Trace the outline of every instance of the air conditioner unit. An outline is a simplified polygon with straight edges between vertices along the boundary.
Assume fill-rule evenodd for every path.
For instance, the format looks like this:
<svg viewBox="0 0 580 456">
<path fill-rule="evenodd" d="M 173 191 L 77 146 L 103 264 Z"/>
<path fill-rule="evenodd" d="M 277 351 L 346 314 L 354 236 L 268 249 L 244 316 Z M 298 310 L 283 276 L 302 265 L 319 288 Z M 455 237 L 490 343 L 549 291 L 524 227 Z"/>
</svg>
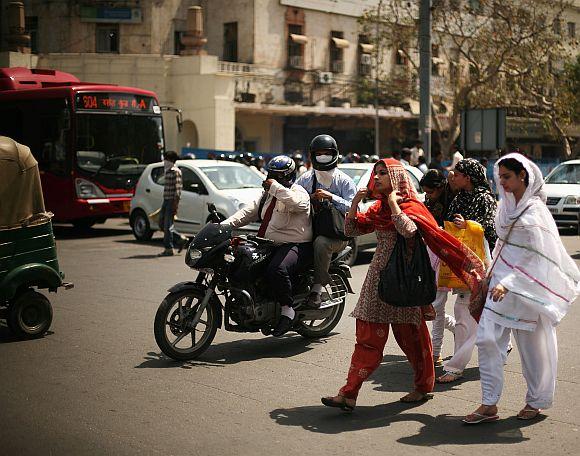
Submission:
<svg viewBox="0 0 580 456">
<path fill-rule="evenodd" d="M 319 72 L 318 75 L 318 82 L 322 84 L 331 84 L 333 81 L 333 73 L 331 72 Z"/>
<path fill-rule="evenodd" d="M 372 63 L 372 58 L 370 54 L 362 53 L 364 54 L 360 54 L 360 63 L 363 65 L 371 65 Z"/>
</svg>

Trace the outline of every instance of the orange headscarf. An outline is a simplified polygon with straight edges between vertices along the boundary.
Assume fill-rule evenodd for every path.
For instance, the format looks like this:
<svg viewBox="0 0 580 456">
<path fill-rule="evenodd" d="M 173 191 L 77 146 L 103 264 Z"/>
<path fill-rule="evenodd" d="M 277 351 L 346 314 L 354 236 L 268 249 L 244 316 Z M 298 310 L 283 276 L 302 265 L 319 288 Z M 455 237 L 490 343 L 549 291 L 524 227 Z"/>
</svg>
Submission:
<svg viewBox="0 0 580 456">
<path fill-rule="evenodd" d="M 402 211 L 416 224 L 425 243 L 442 261 L 446 263 L 455 274 L 464 281 L 472 292 L 476 290 L 478 283 L 485 277 L 485 269 L 483 263 L 474 252 L 453 236 L 441 229 L 433 216 L 424 204 L 417 199 L 417 194 L 404 167 L 398 160 L 390 159 L 381 159 L 376 165 L 382 162 L 387 169 L 393 189 L 397 191 L 403 199 L 399 205 Z M 375 191 L 375 169 L 373 169 L 368 187 L 369 195 L 377 200 L 365 213 L 358 213 L 356 218 L 359 228 L 365 232 L 378 231 L 394 231 L 395 227 L 391 217 L 391 212 L 387 199 L 387 195 Z"/>
</svg>

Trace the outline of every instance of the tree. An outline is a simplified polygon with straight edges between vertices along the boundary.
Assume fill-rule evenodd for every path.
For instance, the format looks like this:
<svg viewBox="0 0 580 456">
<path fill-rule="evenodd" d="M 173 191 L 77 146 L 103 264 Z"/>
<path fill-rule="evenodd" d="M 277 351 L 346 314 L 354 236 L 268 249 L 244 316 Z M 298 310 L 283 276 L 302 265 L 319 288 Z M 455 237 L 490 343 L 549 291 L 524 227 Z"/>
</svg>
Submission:
<svg viewBox="0 0 580 456">
<path fill-rule="evenodd" d="M 433 66 L 432 108 L 434 129 L 439 133 L 443 151 L 447 153 L 460 134 L 460 115 L 462 110 L 472 108 L 505 107 L 522 115 L 542 121 L 548 131 L 561 141 L 566 155 L 571 155 L 570 145 L 565 133 L 566 127 L 572 122 L 573 100 L 564 76 L 567 70 L 563 63 L 570 59 L 577 46 L 561 30 L 563 14 L 570 3 L 566 0 L 433 0 Z M 380 78 L 390 71 L 413 82 L 418 79 L 418 12 L 419 0 L 390 0 L 384 3 L 379 15 L 376 8 L 367 10 L 359 20 L 363 29 L 381 52 L 391 52 L 401 64 L 379 70 Z M 449 124 L 443 124 L 446 117 Z"/>
</svg>

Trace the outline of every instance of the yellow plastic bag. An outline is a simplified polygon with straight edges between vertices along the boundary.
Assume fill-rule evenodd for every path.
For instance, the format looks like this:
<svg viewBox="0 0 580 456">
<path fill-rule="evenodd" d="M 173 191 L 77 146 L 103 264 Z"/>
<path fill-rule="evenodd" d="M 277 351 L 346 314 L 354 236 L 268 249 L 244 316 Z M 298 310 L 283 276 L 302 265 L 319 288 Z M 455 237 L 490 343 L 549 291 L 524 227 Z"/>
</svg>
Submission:
<svg viewBox="0 0 580 456">
<path fill-rule="evenodd" d="M 466 229 L 459 229 L 451 222 L 445 220 L 445 231 L 451 234 L 472 250 L 481 260 L 485 262 L 484 229 L 479 223 L 472 221 L 466 221 L 467 225 Z M 438 286 L 446 288 L 463 289 L 467 288 L 466 284 L 456 276 L 446 264 L 442 262 L 439 269 Z"/>
</svg>

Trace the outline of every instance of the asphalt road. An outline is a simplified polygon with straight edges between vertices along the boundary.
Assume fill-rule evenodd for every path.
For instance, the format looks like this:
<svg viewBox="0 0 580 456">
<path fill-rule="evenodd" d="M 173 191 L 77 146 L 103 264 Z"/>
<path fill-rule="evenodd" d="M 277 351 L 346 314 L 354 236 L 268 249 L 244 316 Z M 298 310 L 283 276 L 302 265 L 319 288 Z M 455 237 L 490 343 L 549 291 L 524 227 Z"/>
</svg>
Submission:
<svg viewBox="0 0 580 456">
<path fill-rule="evenodd" d="M 159 235 L 149 244 L 136 244 L 126 224 L 114 220 L 93 230 L 90 236 L 80 236 L 67 227 L 56 228 L 60 265 L 76 288 L 51 295 L 55 318 L 50 333 L 40 340 L 21 342 L 13 340 L 4 326 L 0 327 L 0 455 L 162 454 L 167 455 L 323 455 L 352 454 L 429 455 L 491 452 L 495 455 L 580 454 L 580 391 L 577 374 L 580 369 L 580 310 L 576 304 L 558 330 L 560 359 L 556 403 L 543 419 L 529 424 L 513 418 L 524 403 L 525 388 L 517 349 L 509 356 L 499 422 L 467 427 L 458 420 L 479 405 L 480 397 L 476 354 L 461 381 L 449 386 L 437 386 L 432 400 L 418 405 L 403 405 L 397 399 L 412 388 L 412 373 L 394 339 L 388 341 L 383 363 L 362 389 L 355 412 L 349 415 L 320 405 L 320 396 L 334 394 L 345 378 L 354 342 L 354 319 L 345 316 L 331 337 L 312 343 L 294 334 L 280 339 L 219 331 L 211 348 L 196 362 L 179 363 L 163 358 L 155 343 L 152 328 L 155 311 L 170 285 L 193 277 L 182 257 L 156 258 L 162 247 Z M 367 252 L 353 269 L 353 288 L 359 290 L 372 254 Z M 562 237 L 570 253 L 580 259 L 580 239 L 570 233 Z M 453 339 L 446 333 L 444 355 L 451 355 Z M 347 315 L 355 304 L 357 295 L 348 297 Z"/>
</svg>

